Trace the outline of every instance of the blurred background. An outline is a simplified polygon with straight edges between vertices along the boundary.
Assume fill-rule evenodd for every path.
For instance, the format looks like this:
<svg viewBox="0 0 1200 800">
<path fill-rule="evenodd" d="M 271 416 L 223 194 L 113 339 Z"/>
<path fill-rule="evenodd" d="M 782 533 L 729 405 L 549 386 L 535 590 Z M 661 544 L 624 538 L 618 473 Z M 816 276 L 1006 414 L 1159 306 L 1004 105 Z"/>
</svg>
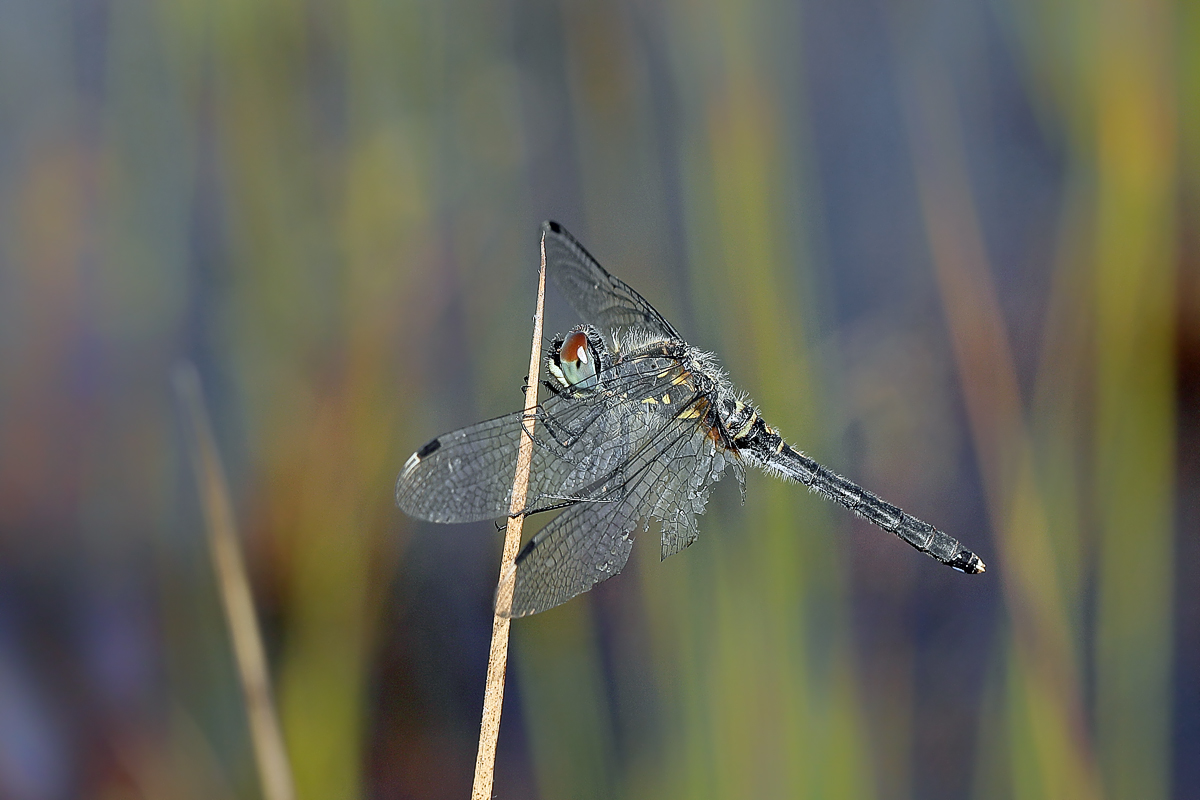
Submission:
<svg viewBox="0 0 1200 800">
<path fill-rule="evenodd" d="M 230 483 L 300 798 L 460 798 L 470 793 L 501 538 L 493 525 L 435 526 L 408 520 L 393 506 L 392 484 L 407 455 L 438 433 L 520 407 L 533 308 L 540 220 L 557 218 L 699 346 L 714 350 L 775 426 L 808 453 L 960 539 L 988 562 L 985 576 L 961 576 L 797 487 L 750 475 L 746 503 L 722 483 L 693 547 L 661 564 L 647 535 L 623 574 L 561 608 L 515 623 L 495 789 L 497 798 L 1187 798 L 1200 780 L 1200 330 L 1200 6 L 1157 0 L 1078 2 L 510 0 L 8 0 L 0 5 L 0 798 L 259 798 L 247 721 L 169 375 L 179 358 L 198 365 Z M 564 299 L 549 293 L 547 336 L 575 323 Z"/>
</svg>

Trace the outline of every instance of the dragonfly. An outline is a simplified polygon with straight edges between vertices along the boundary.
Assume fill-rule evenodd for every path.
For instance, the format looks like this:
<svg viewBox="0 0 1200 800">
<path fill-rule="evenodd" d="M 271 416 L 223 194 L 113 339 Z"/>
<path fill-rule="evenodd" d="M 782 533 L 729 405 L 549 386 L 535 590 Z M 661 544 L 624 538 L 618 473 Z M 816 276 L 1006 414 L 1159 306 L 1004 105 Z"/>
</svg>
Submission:
<svg viewBox="0 0 1200 800">
<path fill-rule="evenodd" d="M 785 441 L 729 379 L 714 355 L 687 344 L 674 327 L 634 289 L 605 270 L 563 226 L 550 220 L 543 224 L 547 274 L 584 322 L 553 339 L 545 362 L 550 377 L 542 383 L 549 395 L 533 409 L 511 413 L 438 436 L 417 450 L 404 465 L 394 490 L 398 507 L 412 517 L 439 523 L 466 523 L 507 517 L 520 440 L 527 432 L 534 444 L 524 516 L 557 514 L 523 546 L 516 558 L 511 617 L 521 617 L 553 608 L 620 572 L 629 558 L 635 534 L 658 523 L 663 560 L 695 543 L 712 484 L 731 473 L 745 498 L 745 468 L 750 465 L 774 476 L 806 486 L 948 566 L 970 575 L 985 572 L 984 562 L 954 538 L 830 470 Z"/>
</svg>

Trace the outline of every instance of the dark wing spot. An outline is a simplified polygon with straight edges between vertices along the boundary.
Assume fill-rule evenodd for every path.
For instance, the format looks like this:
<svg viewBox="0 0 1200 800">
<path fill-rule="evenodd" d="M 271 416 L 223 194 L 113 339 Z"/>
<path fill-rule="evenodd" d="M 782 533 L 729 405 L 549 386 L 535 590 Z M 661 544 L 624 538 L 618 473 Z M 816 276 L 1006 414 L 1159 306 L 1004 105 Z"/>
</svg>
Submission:
<svg viewBox="0 0 1200 800">
<path fill-rule="evenodd" d="M 562 234 L 562 226 L 554 220 L 550 220 L 545 222 L 545 227 L 551 231 L 556 234 Z"/>
<path fill-rule="evenodd" d="M 419 459 L 423 459 L 440 448 L 441 444 L 439 439 L 435 438 L 418 450 L 416 454 Z"/>
</svg>

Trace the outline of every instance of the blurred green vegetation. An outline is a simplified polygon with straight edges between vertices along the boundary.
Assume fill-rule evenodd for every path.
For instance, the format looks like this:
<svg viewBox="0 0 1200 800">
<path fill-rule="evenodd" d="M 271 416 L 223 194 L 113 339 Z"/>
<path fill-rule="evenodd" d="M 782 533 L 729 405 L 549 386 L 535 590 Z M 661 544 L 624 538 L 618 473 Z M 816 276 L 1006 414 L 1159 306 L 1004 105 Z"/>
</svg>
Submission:
<svg viewBox="0 0 1200 800">
<path fill-rule="evenodd" d="M 0 795 L 16 798 L 257 797 L 253 758 L 167 380 L 176 358 L 194 359 L 203 375 L 234 491 L 272 659 L 283 724 L 301 798 L 466 796 L 470 781 L 499 541 L 490 528 L 421 527 L 392 508 L 391 483 L 409 453 L 433 434 L 518 407 L 542 218 L 558 218 L 701 347 L 712 348 L 788 440 L 980 551 L 987 575 L 958 576 L 794 487 L 751 475 L 746 505 L 723 486 L 692 549 L 660 565 L 643 540 L 626 574 L 562 608 L 516 623 L 496 794 L 550 798 L 1184 798 L 1199 777 L 1200 713 L 1196 586 L 1180 582 L 1197 551 L 1197 397 L 1200 227 L 1200 12 L 1186 2 L 801 3 L 398 0 L 14 0 L 0 7 L 0 755 Z"/>
</svg>

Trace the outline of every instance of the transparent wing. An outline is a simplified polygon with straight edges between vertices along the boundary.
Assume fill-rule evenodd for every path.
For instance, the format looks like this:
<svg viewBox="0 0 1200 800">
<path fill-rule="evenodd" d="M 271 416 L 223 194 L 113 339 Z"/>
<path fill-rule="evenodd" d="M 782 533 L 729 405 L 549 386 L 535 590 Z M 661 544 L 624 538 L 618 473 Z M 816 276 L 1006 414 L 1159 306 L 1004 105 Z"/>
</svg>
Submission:
<svg viewBox="0 0 1200 800">
<path fill-rule="evenodd" d="M 629 355 L 601 375 L 601 390 L 587 395 L 555 395 L 530 413 L 516 412 L 441 435 L 413 454 L 403 468 L 396 485 L 396 503 L 411 516 L 440 523 L 481 521 L 507 515 L 522 429 L 531 429 L 534 441 L 526 514 L 604 495 L 620 477 L 630 455 L 657 431 L 653 419 L 668 420 L 677 405 L 690 400 L 676 383 L 682 369 L 677 359 L 661 355 Z M 654 414 L 634 413 L 653 408 Z"/>
<path fill-rule="evenodd" d="M 673 326 L 638 293 L 622 281 L 608 273 L 566 229 L 556 222 L 548 221 L 543 224 L 547 263 L 547 272 L 582 319 L 607 335 L 615 328 L 635 328 L 649 331 L 665 338 L 681 339 Z"/>
<path fill-rule="evenodd" d="M 702 428 L 698 434 L 681 439 L 672 452 L 668 468 L 655 476 L 655 485 L 648 498 L 654 503 L 645 513 L 661 522 L 661 556 L 662 560 L 683 550 L 695 541 L 699 533 L 696 517 L 704 513 L 708 500 L 710 483 L 720 480 L 726 468 L 731 468 L 739 485 L 744 488 L 744 470 L 738 457 L 729 455 L 729 451 L 717 448 Z"/>
<path fill-rule="evenodd" d="M 620 478 L 594 497 L 571 505 L 531 539 L 516 559 L 516 576 L 511 617 L 525 616 L 555 607 L 620 572 L 626 563 L 639 522 L 660 519 L 663 528 L 662 553 L 663 559 L 693 543 L 698 532 L 695 517 L 704 512 L 710 481 L 718 479 L 727 462 L 697 419 L 677 414 L 669 418 L 636 450 L 623 466 Z M 659 416 L 641 412 L 638 416 L 654 419 Z"/>
<path fill-rule="evenodd" d="M 626 563 L 632 547 L 632 535 L 639 518 L 630 505 L 618 498 L 608 498 L 572 505 L 555 518 L 530 541 L 517 559 L 513 602 L 510 617 L 522 617 L 552 608 L 589 589 L 597 583 L 619 573 Z"/>
</svg>

